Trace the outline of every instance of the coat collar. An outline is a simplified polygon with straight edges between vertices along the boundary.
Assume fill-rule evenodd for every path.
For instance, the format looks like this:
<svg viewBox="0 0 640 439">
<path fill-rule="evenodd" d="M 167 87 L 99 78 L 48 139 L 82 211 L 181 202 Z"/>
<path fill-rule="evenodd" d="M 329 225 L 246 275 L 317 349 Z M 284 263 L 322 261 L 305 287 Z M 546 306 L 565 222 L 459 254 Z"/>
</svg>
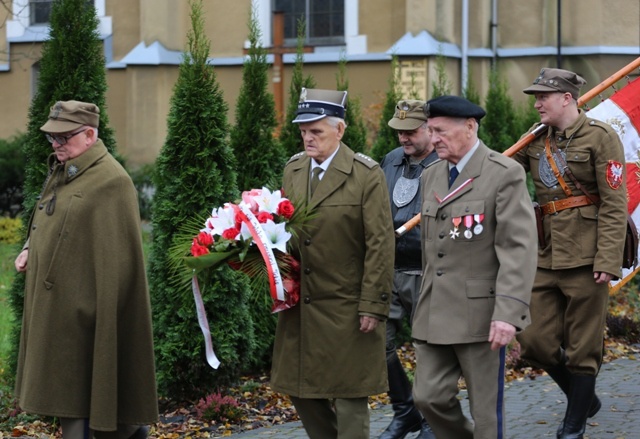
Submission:
<svg viewBox="0 0 640 439">
<path fill-rule="evenodd" d="M 330 165 L 317 188 L 312 198 L 307 203 L 310 208 L 314 208 L 339 188 L 353 171 L 354 152 L 348 146 L 341 142 L 340 146 Z M 303 158 L 291 164 L 293 171 L 292 182 L 295 188 L 300 188 L 300 193 L 302 197 L 306 199 L 309 186 L 311 159 L 305 153 Z"/>
<path fill-rule="evenodd" d="M 480 140 L 480 144 L 467 163 L 455 181 L 451 189 L 448 188 L 448 162 L 444 161 L 439 165 L 438 172 L 434 186 L 434 191 L 440 199 L 445 199 L 450 193 L 455 191 L 469 179 L 474 179 L 480 176 L 485 159 L 491 150 Z M 440 205 L 443 206 L 459 198 L 473 189 L 473 180 L 453 195 L 450 196 Z"/>
<path fill-rule="evenodd" d="M 49 163 L 50 167 L 59 166 L 63 168 L 62 175 L 64 175 L 65 183 L 67 183 L 77 178 L 93 165 L 96 162 L 108 153 L 108 152 L 102 140 L 98 139 L 89 149 L 79 156 L 69 160 L 63 164 L 57 162 L 55 153 L 49 156 Z"/>
</svg>

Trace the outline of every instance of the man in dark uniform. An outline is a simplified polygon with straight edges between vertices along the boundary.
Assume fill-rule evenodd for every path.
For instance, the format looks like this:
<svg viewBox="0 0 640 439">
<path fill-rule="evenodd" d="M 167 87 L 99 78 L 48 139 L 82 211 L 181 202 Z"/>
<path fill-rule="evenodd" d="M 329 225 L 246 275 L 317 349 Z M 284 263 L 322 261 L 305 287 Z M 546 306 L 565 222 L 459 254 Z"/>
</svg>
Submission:
<svg viewBox="0 0 640 439">
<path fill-rule="evenodd" d="M 429 426 L 413 403 L 412 388 L 396 350 L 396 335 L 401 329 L 405 318 L 412 317 L 414 305 L 417 301 L 422 279 L 422 267 L 420 237 L 420 227 L 416 226 L 400 237 L 395 238 L 395 267 L 391 306 L 386 328 L 386 356 L 389 384 L 388 394 L 393 406 L 394 416 L 391 422 L 379 439 L 402 439 L 410 432 L 421 430 L 420 439 L 435 439 Z M 391 201 L 391 207 L 394 229 L 399 228 L 420 212 L 420 179 L 424 169 L 438 158 L 434 148 L 431 144 L 427 126 L 427 118 L 424 110 L 425 102 L 418 100 L 401 100 L 397 104 L 393 118 L 387 124 L 397 131 L 400 145 L 385 156 L 380 165 L 384 171 Z"/>
<path fill-rule="evenodd" d="M 522 350 L 522 357 L 548 372 L 569 398 L 565 416 L 558 430 L 557 438 L 572 439 L 583 437 L 587 418 L 595 415 L 602 405 L 595 395 L 595 382 L 602 361 L 604 328 L 606 320 L 609 281 L 620 277 L 626 227 L 627 203 L 624 176 L 624 151 L 619 137 L 609 125 L 588 117 L 577 105 L 579 89 L 587 82 L 576 73 L 559 69 L 545 68 L 524 93 L 536 95 L 535 107 L 540 114 L 542 123 L 548 126 L 547 132 L 513 157 L 531 174 L 535 184 L 537 200 L 541 204 L 542 224 L 538 255 L 538 266 L 531 302 L 532 325 L 518 337 Z"/>
</svg>

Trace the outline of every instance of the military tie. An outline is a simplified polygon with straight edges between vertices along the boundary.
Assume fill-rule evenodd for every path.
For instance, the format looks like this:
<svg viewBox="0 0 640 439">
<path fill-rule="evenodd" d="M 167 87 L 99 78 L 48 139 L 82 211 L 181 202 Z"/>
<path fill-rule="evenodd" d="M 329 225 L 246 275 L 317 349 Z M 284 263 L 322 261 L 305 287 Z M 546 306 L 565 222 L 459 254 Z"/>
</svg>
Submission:
<svg viewBox="0 0 640 439">
<path fill-rule="evenodd" d="M 312 171 L 312 176 L 310 186 L 310 192 L 312 196 L 314 192 L 320 181 L 320 176 L 323 171 L 324 171 L 323 168 L 319 167 L 315 167 Z"/>
<path fill-rule="evenodd" d="M 449 172 L 449 181 L 448 183 L 450 189 L 455 180 L 459 174 L 458 168 L 454 166 L 454 167 L 451 168 Z"/>
</svg>

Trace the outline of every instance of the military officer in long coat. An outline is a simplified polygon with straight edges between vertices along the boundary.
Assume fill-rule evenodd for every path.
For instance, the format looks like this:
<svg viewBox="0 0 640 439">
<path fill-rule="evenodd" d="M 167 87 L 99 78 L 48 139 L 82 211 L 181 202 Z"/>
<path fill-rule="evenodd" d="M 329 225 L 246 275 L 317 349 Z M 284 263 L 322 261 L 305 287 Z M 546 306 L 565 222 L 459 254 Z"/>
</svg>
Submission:
<svg viewBox="0 0 640 439">
<path fill-rule="evenodd" d="M 422 180 L 421 236 L 423 247 L 423 282 L 412 325 L 412 335 L 415 341 L 417 361 L 414 384 L 414 397 L 416 405 L 426 418 L 438 439 L 493 439 L 505 436 L 503 395 L 505 348 L 515 335 L 529 324 L 529 302 L 536 264 L 536 237 L 534 216 L 526 185 L 525 174 L 512 160 L 488 148 L 477 137 L 479 121 L 485 114 L 483 109 L 465 99 L 454 96 L 441 96 L 427 102 L 428 126 L 433 144 L 440 159 L 424 171 Z M 464 416 L 457 397 L 460 375 L 464 376 L 469 394 L 473 424 Z"/>
<path fill-rule="evenodd" d="M 299 124 L 305 150 L 291 158 L 285 167 L 283 179 L 284 192 L 294 203 L 311 209 L 312 220 L 298 234 L 290 250 L 300 262 L 301 276 L 300 303 L 291 309 L 280 312 L 274 348 L 271 382 L 273 389 L 290 396 L 310 439 L 356 439 L 369 437 L 368 396 L 385 392 L 388 388 L 385 355 L 385 320 L 388 314 L 393 273 L 394 238 L 389 200 L 383 172 L 375 161 L 364 155 L 355 153 L 341 141 L 345 128 L 344 119 L 346 92 L 303 88 L 296 119 L 292 122 Z"/>
<path fill-rule="evenodd" d="M 595 392 L 596 378 L 602 362 L 604 333 L 606 321 L 609 281 L 620 277 L 626 228 L 627 208 L 623 147 L 618 135 L 608 124 L 590 118 L 577 105 L 580 88 L 587 82 L 574 72 L 560 69 L 544 68 L 524 93 L 536 95 L 535 107 L 547 128 L 545 133 L 513 157 L 532 175 L 542 218 L 539 224 L 542 238 L 538 252 L 538 267 L 531 302 L 532 326 L 518 336 L 522 349 L 522 357 L 547 372 L 569 398 L 565 416 L 558 429 L 557 438 L 578 439 L 583 437 L 587 419 L 599 411 L 601 403 Z"/>
<path fill-rule="evenodd" d="M 28 240 L 14 263 L 18 272 L 27 272 L 16 384 L 16 394 L 21 408 L 28 412 L 60 418 L 64 439 L 127 438 L 142 439 L 147 436 L 148 424 L 157 422 L 158 416 L 150 305 L 142 249 L 140 222 L 136 191 L 128 174 L 111 155 L 98 137 L 99 109 L 95 104 L 76 101 L 60 101 L 51 107 L 49 119 L 42 127 L 55 152 L 48 159 L 49 173 L 29 223 Z"/>
</svg>

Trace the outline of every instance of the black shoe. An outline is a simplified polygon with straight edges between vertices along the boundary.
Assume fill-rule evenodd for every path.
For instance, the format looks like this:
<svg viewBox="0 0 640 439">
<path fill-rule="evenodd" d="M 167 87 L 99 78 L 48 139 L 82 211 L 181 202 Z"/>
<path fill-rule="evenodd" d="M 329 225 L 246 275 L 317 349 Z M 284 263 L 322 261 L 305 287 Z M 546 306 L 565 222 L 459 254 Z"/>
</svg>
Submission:
<svg viewBox="0 0 640 439">
<path fill-rule="evenodd" d="M 420 433 L 416 438 L 417 439 L 436 439 L 436 437 L 429 425 L 424 419 L 422 422 Z"/>
<path fill-rule="evenodd" d="M 558 439 L 583 439 L 586 426 L 586 422 L 594 401 L 596 376 L 592 375 L 586 375 L 572 374 L 570 381 L 570 390 L 568 396 L 568 401 L 567 408 L 561 431 L 559 430 L 557 436 Z"/>
<path fill-rule="evenodd" d="M 134 434 L 129 437 L 129 439 L 147 439 L 148 437 L 149 431 L 149 427 L 145 425 L 146 426 L 141 426 L 136 430 Z"/>
<path fill-rule="evenodd" d="M 396 412 L 390 424 L 379 437 L 379 439 L 403 439 L 407 434 L 421 430 L 422 421 L 422 417 L 416 408 L 413 407 L 403 411 L 400 415 Z M 396 407 L 394 407 L 395 412 Z"/>
</svg>

